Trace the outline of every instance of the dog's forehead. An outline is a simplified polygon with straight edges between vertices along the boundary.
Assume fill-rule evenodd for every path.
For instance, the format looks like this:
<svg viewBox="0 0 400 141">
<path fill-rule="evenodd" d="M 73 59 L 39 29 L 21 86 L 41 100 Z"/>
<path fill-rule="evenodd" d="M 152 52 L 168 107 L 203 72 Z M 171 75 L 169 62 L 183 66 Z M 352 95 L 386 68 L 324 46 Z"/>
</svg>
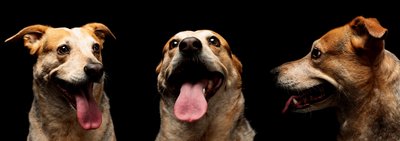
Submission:
<svg viewBox="0 0 400 141">
<path fill-rule="evenodd" d="M 91 41 L 95 40 L 93 36 L 86 30 L 82 28 L 77 27 L 73 28 L 59 27 L 61 28 L 53 28 L 47 31 L 46 34 L 47 34 L 53 38 L 56 37 L 60 37 L 77 39 L 81 40 L 83 39 Z"/>
<path fill-rule="evenodd" d="M 350 36 L 349 35 L 347 32 L 343 34 L 343 31 L 345 31 L 345 27 L 338 27 L 331 30 L 326 33 L 313 43 L 313 46 L 318 46 L 322 48 L 323 46 L 324 48 L 322 49 L 327 49 L 328 45 L 332 46 L 333 45 L 343 44 L 344 42 L 348 41 L 346 37 Z M 329 48 L 332 49 L 334 48 Z"/>
<path fill-rule="evenodd" d="M 86 30 L 85 29 L 76 27 L 77 28 L 72 28 L 71 31 L 75 37 L 80 38 L 84 38 L 90 41 L 94 41 L 95 40 L 93 35 L 91 34 Z"/>
<path fill-rule="evenodd" d="M 180 32 L 175 35 L 175 38 L 182 39 L 188 37 L 192 37 L 201 38 L 208 37 L 214 35 L 215 35 L 215 33 L 209 30 L 198 30 L 194 31 L 184 31 Z"/>
</svg>

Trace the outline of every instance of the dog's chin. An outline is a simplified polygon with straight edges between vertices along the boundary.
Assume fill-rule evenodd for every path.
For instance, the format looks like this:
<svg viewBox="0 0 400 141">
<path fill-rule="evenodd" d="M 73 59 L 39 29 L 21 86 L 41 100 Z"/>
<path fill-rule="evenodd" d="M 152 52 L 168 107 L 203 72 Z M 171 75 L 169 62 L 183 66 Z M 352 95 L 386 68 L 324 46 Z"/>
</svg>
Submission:
<svg viewBox="0 0 400 141">
<path fill-rule="evenodd" d="M 324 81 L 324 82 L 306 89 L 298 90 L 288 90 L 290 91 L 288 92 L 292 94 L 286 102 L 284 109 L 283 108 L 282 113 L 286 113 L 288 111 L 296 112 L 301 113 L 305 113 L 323 109 L 334 106 L 335 104 L 335 97 L 336 91 L 337 91 L 335 87 L 329 83 Z"/>
<path fill-rule="evenodd" d="M 63 95 L 68 102 L 72 109 L 76 111 L 78 121 L 82 128 L 87 129 L 85 130 L 93 129 L 97 129 L 101 124 L 102 119 L 101 112 L 96 103 L 93 94 L 93 86 L 94 82 L 88 81 L 84 81 L 80 83 L 72 83 L 65 80 L 58 78 L 53 79 L 56 83 L 58 88 L 62 91 Z"/>
</svg>

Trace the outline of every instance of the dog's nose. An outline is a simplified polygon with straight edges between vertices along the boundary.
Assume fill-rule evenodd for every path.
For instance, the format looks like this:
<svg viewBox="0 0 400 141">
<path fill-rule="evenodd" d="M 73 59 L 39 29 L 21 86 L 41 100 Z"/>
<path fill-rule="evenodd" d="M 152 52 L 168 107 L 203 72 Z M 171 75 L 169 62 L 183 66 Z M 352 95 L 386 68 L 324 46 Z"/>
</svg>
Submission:
<svg viewBox="0 0 400 141">
<path fill-rule="evenodd" d="M 199 52 L 200 52 L 200 51 L 202 47 L 201 41 L 198 39 L 194 37 L 189 37 L 185 38 L 180 42 L 179 47 L 180 52 L 184 54 L 184 55 L 188 55 L 195 54 Z"/>
<path fill-rule="evenodd" d="M 270 72 L 271 74 L 275 76 L 279 74 L 279 67 L 277 67 L 270 70 Z"/>
<path fill-rule="evenodd" d="M 279 74 L 280 72 L 279 67 L 277 67 L 270 70 L 270 75 L 268 75 L 271 79 L 272 80 L 274 81 L 272 82 L 277 82 L 278 80 Z"/>
<path fill-rule="evenodd" d="M 84 68 L 85 73 L 88 75 L 89 79 L 93 81 L 98 82 L 102 76 L 104 72 L 103 65 L 99 63 L 91 63 L 87 64 Z"/>
</svg>

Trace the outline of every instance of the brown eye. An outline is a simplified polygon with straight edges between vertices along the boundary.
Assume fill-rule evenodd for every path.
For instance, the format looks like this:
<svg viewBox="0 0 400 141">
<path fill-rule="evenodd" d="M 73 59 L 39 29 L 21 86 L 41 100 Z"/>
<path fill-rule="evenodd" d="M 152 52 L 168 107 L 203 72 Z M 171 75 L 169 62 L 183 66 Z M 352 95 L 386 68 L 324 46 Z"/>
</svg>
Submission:
<svg viewBox="0 0 400 141">
<path fill-rule="evenodd" d="M 172 49 L 178 46 L 179 43 L 178 40 L 174 39 L 171 41 L 170 42 L 170 49 Z"/>
<path fill-rule="evenodd" d="M 64 45 L 59 46 L 57 49 L 57 53 L 60 55 L 68 54 L 70 51 L 70 50 L 69 46 L 68 46 L 64 44 Z"/>
<path fill-rule="evenodd" d="M 217 47 L 220 47 L 220 42 L 217 37 L 213 36 L 211 36 L 208 40 L 209 44 L 213 45 Z"/>
<path fill-rule="evenodd" d="M 93 52 L 97 53 L 100 52 L 100 45 L 97 43 L 96 43 L 92 45 Z"/>
<path fill-rule="evenodd" d="M 311 52 L 311 55 L 312 59 L 318 59 L 321 55 L 322 53 L 318 48 L 314 47 L 313 48 Z"/>
</svg>

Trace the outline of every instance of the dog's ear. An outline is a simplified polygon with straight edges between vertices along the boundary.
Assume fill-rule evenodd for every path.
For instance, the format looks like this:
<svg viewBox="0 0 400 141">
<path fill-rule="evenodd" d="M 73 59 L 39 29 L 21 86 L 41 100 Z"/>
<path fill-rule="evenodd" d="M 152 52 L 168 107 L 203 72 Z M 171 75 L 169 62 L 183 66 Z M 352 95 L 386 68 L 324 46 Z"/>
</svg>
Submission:
<svg viewBox="0 0 400 141">
<path fill-rule="evenodd" d="M 98 23 L 94 22 L 93 23 L 89 23 L 82 26 L 82 28 L 85 28 L 91 31 L 93 31 L 94 34 L 100 39 L 104 42 L 104 41 L 107 36 L 111 36 L 113 39 L 117 39 L 116 38 L 109 28 L 103 24 L 102 23 Z"/>
<path fill-rule="evenodd" d="M 24 46 L 28 47 L 30 50 L 30 54 L 32 54 L 32 55 L 36 53 L 40 46 L 40 42 L 38 42 L 42 37 L 45 33 L 49 26 L 37 24 L 38 25 L 32 25 L 24 28 L 14 35 L 5 40 L 5 42 L 7 42 L 17 40 L 23 37 L 24 42 Z"/>
<path fill-rule="evenodd" d="M 375 38 L 380 39 L 385 38 L 387 33 L 387 29 L 381 26 L 379 22 L 376 18 L 365 18 L 362 16 L 358 16 L 352 20 L 350 24 L 353 29 L 359 34 L 364 34 L 368 33 L 371 36 Z"/>
<path fill-rule="evenodd" d="M 351 42 L 357 54 L 358 54 L 373 62 L 378 55 L 380 53 L 381 53 L 384 48 L 384 39 L 386 38 L 387 34 L 387 29 L 381 26 L 379 22 L 376 18 L 364 18 L 363 16 L 359 16 L 355 18 L 349 23 L 349 24 L 351 28 L 354 32 L 353 36 L 351 38 Z"/>
</svg>

